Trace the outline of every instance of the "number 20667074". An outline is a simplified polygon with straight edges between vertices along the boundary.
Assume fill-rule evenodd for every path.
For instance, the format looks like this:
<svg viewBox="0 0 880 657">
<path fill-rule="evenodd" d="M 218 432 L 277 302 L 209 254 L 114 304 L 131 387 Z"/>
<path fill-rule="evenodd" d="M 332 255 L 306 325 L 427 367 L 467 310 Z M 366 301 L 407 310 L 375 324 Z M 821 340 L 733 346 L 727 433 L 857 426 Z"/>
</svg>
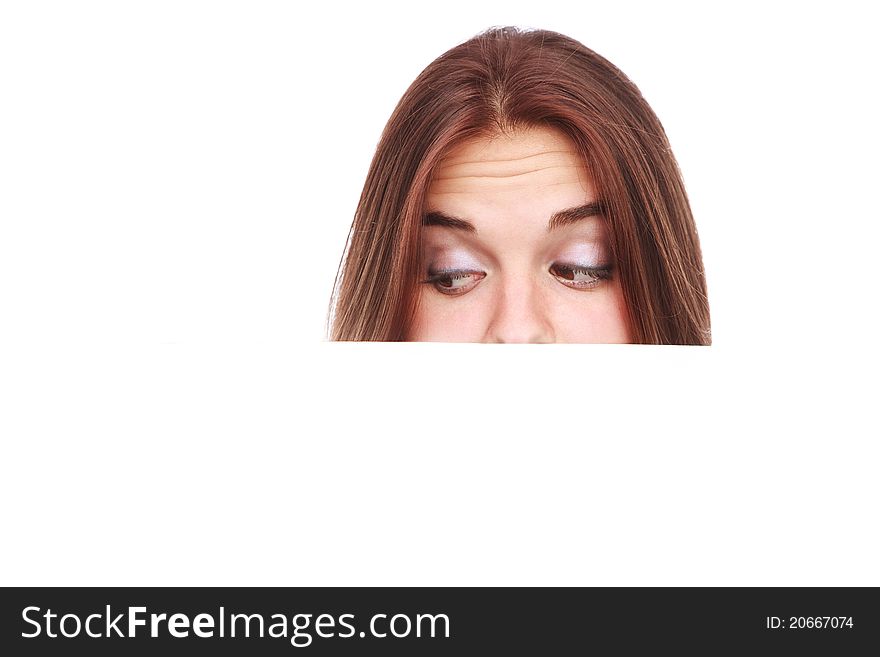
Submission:
<svg viewBox="0 0 880 657">
<path fill-rule="evenodd" d="M 767 629 L 853 629 L 853 621 L 852 617 L 844 616 L 795 616 L 787 617 L 767 616 L 765 621 Z"/>
</svg>

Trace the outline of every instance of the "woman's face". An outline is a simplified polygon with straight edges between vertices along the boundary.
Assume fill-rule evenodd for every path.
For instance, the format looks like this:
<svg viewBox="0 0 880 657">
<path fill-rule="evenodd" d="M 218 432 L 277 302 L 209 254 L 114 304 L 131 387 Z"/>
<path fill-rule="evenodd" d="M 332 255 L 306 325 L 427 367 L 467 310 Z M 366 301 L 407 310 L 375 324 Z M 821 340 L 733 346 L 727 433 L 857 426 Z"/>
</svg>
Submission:
<svg viewBox="0 0 880 657">
<path fill-rule="evenodd" d="M 417 312 L 408 339 L 414 341 L 524 343 L 545 342 L 592 343 L 625 343 L 631 341 L 618 274 L 610 252 L 605 221 L 594 202 L 598 201 L 583 163 L 570 141 L 559 132 L 543 128 L 471 141 L 452 151 L 439 166 L 428 191 Z"/>
</svg>

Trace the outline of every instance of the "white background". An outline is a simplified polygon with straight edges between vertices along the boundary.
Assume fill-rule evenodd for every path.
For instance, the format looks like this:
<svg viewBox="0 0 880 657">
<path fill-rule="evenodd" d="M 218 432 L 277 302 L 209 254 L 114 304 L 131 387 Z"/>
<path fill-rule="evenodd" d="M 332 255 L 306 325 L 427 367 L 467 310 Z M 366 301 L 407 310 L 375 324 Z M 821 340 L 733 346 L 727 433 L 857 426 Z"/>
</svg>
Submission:
<svg viewBox="0 0 880 657">
<path fill-rule="evenodd" d="M 705 3 L 446 2 L 436 4 L 257 2 L 9 2 L 0 6 L 0 500 L 2 511 L 0 584 L 40 585 L 880 585 L 878 521 L 877 324 L 877 49 L 864 3 L 743 5 L 711 10 Z M 373 150 L 385 122 L 405 89 L 432 58 L 489 26 L 507 24 L 563 31 L 611 60 L 634 80 L 663 122 L 685 177 L 703 245 L 715 336 L 713 348 L 509 345 L 335 344 L 324 342 L 324 323 L 334 275 Z"/>
</svg>

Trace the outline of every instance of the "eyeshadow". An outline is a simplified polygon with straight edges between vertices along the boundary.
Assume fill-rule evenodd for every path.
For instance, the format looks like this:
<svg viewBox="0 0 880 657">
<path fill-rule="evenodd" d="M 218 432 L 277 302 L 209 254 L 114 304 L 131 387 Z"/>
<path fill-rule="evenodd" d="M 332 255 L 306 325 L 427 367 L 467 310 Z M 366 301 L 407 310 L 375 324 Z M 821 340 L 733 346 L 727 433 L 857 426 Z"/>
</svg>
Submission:
<svg viewBox="0 0 880 657">
<path fill-rule="evenodd" d="M 483 258 L 478 258 L 472 250 L 457 242 L 450 243 L 442 242 L 435 242 L 431 239 L 423 248 L 422 254 L 423 262 L 429 265 L 431 270 L 479 270 L 484 267 L 480 263 Z"/>
<path fill-rule="evenodd" d="M 579 264 L 587 266 L 596 266 L 603 265 L 608 256 L 607 254 L 608 250 L 607 245 L 603 242 L 583 242 L 573 245 L 569 245 L 565 248 L 561 249 L 556 252 L 556 260 L 565 262 L 571 264 Z"/>
</svg>

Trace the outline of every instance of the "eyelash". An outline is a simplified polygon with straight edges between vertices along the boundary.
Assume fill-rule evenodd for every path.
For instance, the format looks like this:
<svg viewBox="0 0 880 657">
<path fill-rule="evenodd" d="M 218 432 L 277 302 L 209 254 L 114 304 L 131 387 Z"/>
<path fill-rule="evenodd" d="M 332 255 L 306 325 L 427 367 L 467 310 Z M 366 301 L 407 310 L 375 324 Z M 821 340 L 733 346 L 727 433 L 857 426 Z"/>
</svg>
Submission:
<svg viewBox="0 0 880 657">
<path fill-rule="evenodd" d="M 585 290 L 595 288 L 602 282 L 611 278 L 612 266 L 586 267 L 561 263 L 553 263 L 548 271 L 562 284 L 572 289 L 579 290 Z M 468 292 L 486 276 L 485 272 L 462 270 L 449 270 L 436 272 L 428 272 L 428 278 L 421 283 L 432 285 L 439 293 L 449 296 L 459 296 Z M 454 281 L 458 281 L 472 276 L 477 278 L 470 283 L 457 288 L 452 287 Z M 576 274 L 583 274 L 591 278 L 587 281 L 575 281 Z M 441 281 L 449 281 L 448 285 L 440 285 Z M 568 275 L 560 273 L 560 270 Z"/>
<path fill-rule="evenodd" d="M 464 270 L 446 270 L 448 271 L 429 272 L 428 277 L 423 283 L 432 284 L 436 290 L 442 294 L 449 296 L 459 296 L 469 291 L 481 280 L 486 276 L 485 272 L 481 272 Z M 457 289 L 446 286 L 442 286 L 446 289 L 441 289 L 440 282 L 448 279 L 451 285 L 453 281 L 463 279 L 469 276 L 475 276 L 479 277 L 469 285 Z M 448 291 L 453 289 L 457 291 Z"/>
<path fill-rule="evenodd" d="M 586 267 L 574 265 L 569 265 L 561 263 L 554 263 L 550 268 L 550 273 L 565 286 L 579 290 L 596 288 L 602 281 L 610 279 L 612 268 L 610 265 L 597 267 Z M 590 277 L 592 280 L 584 281 L 574 281 L 575 274 L 584 274 Z M 553 273 L 554 268 L 562 270 L 570 273 L 571 277 L 560 274 Z"/>
</svg>

